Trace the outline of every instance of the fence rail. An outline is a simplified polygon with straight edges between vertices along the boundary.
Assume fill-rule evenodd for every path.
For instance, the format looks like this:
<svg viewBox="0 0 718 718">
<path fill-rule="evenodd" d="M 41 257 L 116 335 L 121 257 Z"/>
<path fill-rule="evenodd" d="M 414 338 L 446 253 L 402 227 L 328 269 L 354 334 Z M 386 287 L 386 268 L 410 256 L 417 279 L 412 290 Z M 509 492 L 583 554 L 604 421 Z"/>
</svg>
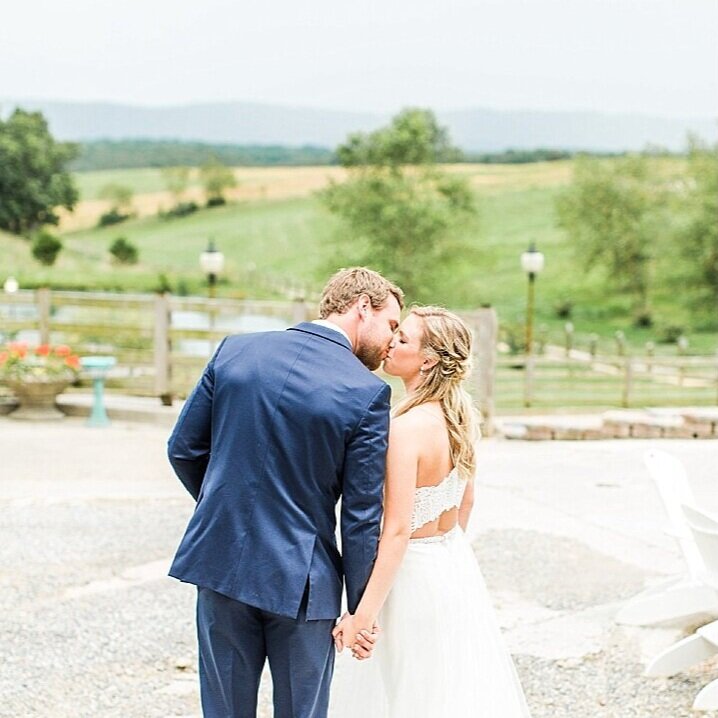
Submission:
<svg viewBox="0 0 718 718">
<path fill-rule="evenodd" d="M 718 357 L 708 356 L 655 357 L 612 355 L 596 355 L 587 360 L 583 357 L 519 356 L 501 355 L 498 361 L 496 388 L 496 402 L 502 410 L 526 408 L 595 408 L 665 406 L 701 406 L 718 404 Z"/>
<path fill-rule="evenodd" d="M 283 301 L 220 299 L 166 295 L 71 292 L 44 289 L 0 295 L 0 342 L 14 337 L 32 342 L 68 343 L 81 354 L 110 354 L 118 358 L 107 385 L 131 394 L 161 397 L 164 402 L 188 395 L 215 347 L 226 334 L 284 328 L 311 317 L 309 305 L 302 299 Z M 493 308 L 461 313 L 475 331 L 475 373 L 471 387 L 489 427 L 495 411 L 508 412 L 528 407 L 537 409 L 634 407 L 654 405 L 714 405 L 718 403 L 718 358 L 714 356 L 632 356 L 590 353 L 564 347 L 546 346 L 546 352 L 529 357 L 498 353 L 498 321 Z"/>
</svg>

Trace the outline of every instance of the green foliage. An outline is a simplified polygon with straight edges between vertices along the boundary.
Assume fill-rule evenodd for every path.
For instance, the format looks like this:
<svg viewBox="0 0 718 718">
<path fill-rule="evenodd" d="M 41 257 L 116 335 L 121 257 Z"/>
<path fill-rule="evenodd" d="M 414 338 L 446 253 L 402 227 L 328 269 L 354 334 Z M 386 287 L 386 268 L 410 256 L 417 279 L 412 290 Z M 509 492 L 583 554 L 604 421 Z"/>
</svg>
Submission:
<svg viewBox="0 0 718 718">
<path fill-rule="evenodd" d="M 190 168 L 186 166 L 179 166 L 175 167 L 167 167 L 162 170 L 162 175 L 168 190 L 175 198 L 176 202 L 179 204 L 188 187 L 190 176 Z"/>
<path fill-rule="evenodd" d="M 410 108 L 404 110 L 394 117 L 390 125 L 368 134 L 356 133 L 349 135 L 346 144 L 340 146 L 337 151 L 337 156 L 341 165 L 345 167 L 387 167 L 400 168 L 406 165 L 428 165 L 440 162 L 455 162 L 460 156 L 460 151 L 450 144 L 448 132 L 445 128 L 439 126 L 434 114 L 428 110 Z"/>
<path fill-rule="evenodd" d="M 223 203 L 217 200 L 225 200 L 224 195 L 225 191 L 236 186 L 237 182 L 234 173 L 217 159 L 213 158 L 202 166 L 200 172 L 200 177 L 206 193 L 208 206 L 217 206 Z"/>
<path fill-rule="evenodd" d="M 100 191 L 100 198 L 111 201 L 111 207 L 118 210 L 129 210 L 131 207 L 133 196 L 132 188 L 126 185 L 112 182 L 103 186 Z"/>
<path fill-rule="evenodd" d="M 156 140 L 100 140 L 81 143 L 79 157 L 70 164 L 73 171 L 91 171 L 107 169 L 190 166 L 199 167 L 215 158 L 226 166 L 303 166 L 336 164 L 336 157 L 331 150 L 310 145 L 298 147 L 252 145 L 246 146 L 238 145 Z"/>
<path fill-rule="evenodd" d="M 199 207 L 195 202 L 191 201 L 189 202 L 181 202 L 165 212 L 161 213 L 161 217 L 164 219 L 172 219 L 185 217 L 198 211 Z"/>
<path fill-rule="evenodd" d="M 397 281 L 412 299 L 428 301 L 439 281 L 439 272 L 458 260 L 467 258 L 469 248 L 456 240 L 453 231 L 475 215 L 474 197 L 465 178 L 442 172 L 434 163 L 453 153 L 446 131 L 438 126 L 432 112 L 420 110 L 405 110 L 394 118 L 390 126 L 366 135 L 354 134 L 336 152 L 351 175 L 345 183 L 333 183 L 320 194 L 326 206 L 347 224 L 351 240 L 343 242 L 342 255 L 352 262 L 369 264 Z"/>
<path fill-rule="evenodd" d="M 71 176 L 66 169 L 67 165 L 77 154 L 77 147 L 73 144 L 56 142 L 50 133 L 45 119 L 40 112 L 27 112 L 17 108 L 6 121 L 0 120 L 0 227 L 16 234 L 26 234 L 43 225 L 56 225 L 59 220 L 55 210 L 59 205 L 71 211 L 79 197 Z"/>
<path fill-rule="evenodd" d="M 101 215 L 96 226 L 101 227 L 112 226 L 123 222 L 130 218 L 132 215 L 123 213 L 118 208 L 112 208 Z"/>
<path fill-rule="evenodd" d="M 524 164 L 542 162 L 546 162 L 569 159 L 575 155 L 575 153 L 565 150 L 538 148 L 533 150 L 523 149 L 519 150 L 515 149 L 509 149 L 501 152 L 485 153 L 466 153 L 465 158 L 467 162 L 473 162 L 489 164 Z"/>
<path fill-rule="evenodd" d="M 688 223 L 677 231 L 677 236 L 683 255 L 690 263 L 690 274 L 701 294 L 712 300 L 711 312 L 715 312 L 718 301 L 718 144 L 712 147 L 707 147 L 694 140 L 691 144 L 688 167 L 688 189 L 684 204 L 687 210 Z"/>
<path fill-rule="evenodd" d="M 118 237 L 111 244 L 109 251 L 118 263 L 127 265 L 136 264 L 138 261 L 139 255 L 138 248 L 124 237 Z"/>
<path fill-rule="evenodd" d="M 51 233 L 41 230 L 34 237 L 31 250 L 33 256 L 37 261 L 46 266 L 50 266 L 54 264 L 63 246 L 61 241 Z"/>
<path fill-rule="evenodd" d="M 159 273 L 157 276 L 156 282 L 152 289 L 152 291 L 159 294 L 170 293 L 173 291 L 172 285 L 169 279 L 165 273 Z"/>
<path fill-rule="evenodd" d="M 661 232 L 660 209 L 664 194 L 652 179 L 647 158 L 635 155 L 608 163 L 588 158 L 579 158 L 576 162 L 573 184 L 556 202 L 560 226 L 568 231 L 575 243 L 576 251 L 588 270 L 598 264 L 606 270 L 610 281 L 620 290 L 627 292 L 633 298 L 634 310 L 638 315 L 647 312 L 651 275 L 652 248 Z"/>
</svg>

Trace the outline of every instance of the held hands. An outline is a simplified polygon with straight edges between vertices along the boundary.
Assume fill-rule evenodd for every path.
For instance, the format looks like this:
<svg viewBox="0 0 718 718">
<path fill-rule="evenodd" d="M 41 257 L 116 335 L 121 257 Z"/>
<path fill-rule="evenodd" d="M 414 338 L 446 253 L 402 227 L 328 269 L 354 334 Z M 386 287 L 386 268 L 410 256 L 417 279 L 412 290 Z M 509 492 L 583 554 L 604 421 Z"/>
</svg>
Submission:
<svg viewBox="0 0 718 718">
<path fill-rule="evenodd" d="M 349 647 L 352 652 L 352 656 L 358 660 L 364 660 L 371 657 L 374 646 L 381 632 L 379 625 L 374 621 L 361 620 L 355 615 L 345 613 L 332 632 L 336 648 L 340 653 L 344 647 Z"/>
</svg>

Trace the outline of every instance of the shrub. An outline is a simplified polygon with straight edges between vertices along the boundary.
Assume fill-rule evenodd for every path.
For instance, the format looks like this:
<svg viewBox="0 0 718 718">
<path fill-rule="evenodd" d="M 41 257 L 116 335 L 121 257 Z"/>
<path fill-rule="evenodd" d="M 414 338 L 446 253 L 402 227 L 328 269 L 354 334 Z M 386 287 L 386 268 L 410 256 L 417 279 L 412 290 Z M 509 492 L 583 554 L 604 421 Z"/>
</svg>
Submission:
<svg viewBox="0 0 718 718">
<path fill-rule="evenodd" d="M 160 215 L 164 218 L 180 218 L 196 212 L 199 208 L 196 202 L 190 201 L 192 202 L 180 202 L 169 210 Z"/>
<path fill-rule="evenodd" d="M 572 315 L 574 305 L 572 301 L 567 299 L 564 299 L 559 301 L 554 304 L 554 310 L 557 317 L 563 319 L 570 319 Z"/>
<path fill-rule="evenodd" d="M 222 196 L 213 196 L 208 199 L 206 203 L 206 208 L 211 208 L 224 205 L 226 204 L 226 199 Z"/>
<path fill-rule="evenodd" d="M 660 329 L 658 341 L 667 344 L 672 344 L 677 342 L 679 338 L 685 334 L 685 329 L 683 326 L 675 325 L 668 325 Z"/>
<path fill-rule="evenodd" d="M 37 261 L 46 266 L 50 266 L 54 264 L 63 245 L 59 239 L 50 233 L 45 231 L 41 231 L 36 234 L 32 244 L 32 254 Z"/>
<path fill-rule="evenodd" d="M 159 294 L 168 293 L 172 293 L 172 287 L 171 283 L 166 274 L 160 273 L 157 277 L 157 281 L 153 289 L 154 292 Z"/>
<path fill-rule="evenodd" d="M 118 263 L 128 265 L 137 263 L 139 254 L 137 247 L 132 243 L 123 237 L 118 237 L 113 242 L 109 250 L 110 252 Z"/>
<path fill-rule="evenodd" d="M 179 296 L 190 296 L 192 292 L 189 282 L 185 278 L 181 278 L 177 281 L 176 294 Z"/>
<path fill-rule="evenodd" d="M 653 326 L 653 317 L 650 311 L 645 309 L 636 314 L 634 318 L 634 326 L 641 328 L 649 328 Z"/>
<path fill-rule="evenodd" d="M 130 218 L 131 215 L 120 212 L 117 208 L 113 208 L 101 215 L 98 221 L 98 227 L 103 227 L 118 224 L 125 221 Z"/>
</svg>

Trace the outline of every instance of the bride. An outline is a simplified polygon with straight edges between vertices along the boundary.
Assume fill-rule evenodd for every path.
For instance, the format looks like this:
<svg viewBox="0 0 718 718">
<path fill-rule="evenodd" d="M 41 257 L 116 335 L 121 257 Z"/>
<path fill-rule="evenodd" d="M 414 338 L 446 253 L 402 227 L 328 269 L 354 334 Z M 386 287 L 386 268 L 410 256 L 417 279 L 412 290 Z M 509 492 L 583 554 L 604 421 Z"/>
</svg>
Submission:
<svg viewBox="0 0 718 718">
<path fill-rule="evenodd" d="M 332 633 L 339 651 L 349 646 L 356 661 L 339 659 L 329 713 L 336 718 L 416 718 L 466 715 L 475 718 L 524 718 L 530 715 L 513 662 L 504 645 L 485 584 L 465 533 L 472 505 L 478 421 L 471 399 L 461 385 L 470 368 L 471 332 L 459 317 L 439 307 L 415 307 L 398 329 L 383 370 L 404 380 L 407 395 L 394 409 L 389 438 L 383 528 L 373 571 L 355 615 L 345 614 Z M 357 633 L 356 625 L 381 625 L 375 634 Z"/>
</svg>

